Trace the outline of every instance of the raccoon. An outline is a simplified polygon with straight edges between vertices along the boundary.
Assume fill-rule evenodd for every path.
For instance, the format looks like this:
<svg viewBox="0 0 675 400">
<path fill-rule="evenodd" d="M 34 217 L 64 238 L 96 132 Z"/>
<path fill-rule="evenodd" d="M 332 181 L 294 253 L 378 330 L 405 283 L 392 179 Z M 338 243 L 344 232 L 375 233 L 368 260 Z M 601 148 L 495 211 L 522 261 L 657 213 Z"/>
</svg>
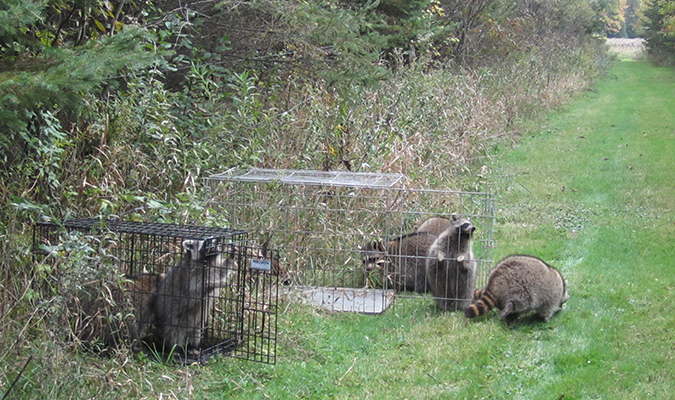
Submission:
<svg viewBox="0 0 675 400">
<path fill-rule="evenodd" d="M 137 337 L 141 339 L 145 338 L 148 333 L 150 325 L 154 322 L 153 310 L 151 308 L 152 299 L 166 274 L 143 273 L 138 275 L 126 275 L 127 280 L 123 285 L 123 289 L 131 300 L 133 307 L 136 321 Z"/>
<path fill-rule="evenodd" d="M 470 304 L 475 286 L 475 278 L 477 266 L 474 256 L 472 246 L 473 235 L 476 228 L 469 219 L 459 217 L 453 214 L 449 225 L 437 238 L 429 248 L 426 266 L 427 281 L 431 292 L 436 299 L 437 306 L 444 311 L 460 310 Z"/>
<path fill-rule="evenodd" d="M 525 255 L 511 255 L 500 261 L 490 273 L 486 287 L 475 292 L 474 297 L 477 302 L 465 308 L 465 316 L 470 319 L 487 313 L 491 308 L 496 307 L 500 309 L 500 318 L 513 321 L 522 313 L 533 312 L 548 322 L 569 298 L 565 281 L 560 272 L 537 257 Z"/>
<path fill-rule="evenodd" d="M 425 232 L 417 232 L 404 235 L 385 242 L 372 241 L 361 249 L 362 261 L 367 271 L 380 270 L 391 280 L 395 289 L 400 291 L 407 290 L 422 293 L 429 292 L 425 274 L 426 256 L 429 247 L 436 239 L 436 235 Z"/>
<path fill-rule="evenodd" d="M 416 223 L 413 229 L 413 232 L 427 232 L 434 235 L 440 235 L 448 227 L 450 223 L 450 219 L 443 217 L 430 217 L 420 222 Z"/>
<path fill-rule="evenodd" d="M 188 355 L 193 356 L 199 353 L 204 329 L 215 300 L 219 296 L 221 289 L 229 284 L 235 270 L 234 253 L 233 249 L 226 254 L 218 251 L 217 239 L 211 238 L 204 240 L 184 240 L 182 257 L 179 264 L 172 267 L 161 282 L 151 301 L 151 306 L 155 315 L 155 341 L 165 348 L 177 347 L 186 351 Z"/>
<path fill-rule="evenodd" d="M 139 341 L 147 334 L 148 327 L 153 318 L 150 308 L 150 301 L 161 278 L 161 275 L 144 273 L 139 275 L 117 278 L 113 276 L 94 281 L 83 286 L 77 297 L 72 299 L 69 305 L 72 322 L 71 326 L 75 335 L 86 347 L 104 352 L 111 348 L 117 348 L 124 344 L 130 344 L 134 350 L 138 350 Z"/>
</svg>

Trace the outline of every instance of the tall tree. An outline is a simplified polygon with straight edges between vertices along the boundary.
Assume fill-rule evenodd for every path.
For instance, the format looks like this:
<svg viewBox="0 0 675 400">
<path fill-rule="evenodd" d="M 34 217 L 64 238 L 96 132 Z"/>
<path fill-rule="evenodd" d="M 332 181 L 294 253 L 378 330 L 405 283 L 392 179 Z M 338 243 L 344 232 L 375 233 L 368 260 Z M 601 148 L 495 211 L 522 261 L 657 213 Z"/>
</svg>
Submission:
<svg viewBox="0 0 675 400">
<path fill-rule="evenodd" d="M 629 38 L 635 38 L 639 35 L 638 31 L 639 27 L 638 27 L 642 13 L 642 0 L 628 0 L 625 15 L 625 21 L 624 25 L 625 29 L 625 36 Z"/>
<path fill-rule="evenodd" d="M 593 2 L 593 5 L 596 10 L 599 21 L 603 26 L 605 34 L 609 37 L 621 37 L 625 19 L 626 0 L 598 0 Z"/>
<path fill-rule="evenodd" d="M 162 59 L 154 34 L 136 24 L 124 25 L 120 19 L 125 1 L 67 0 L 56 2 L 41 0 L 8 0 L 0 6 L 0 166 L 0 176 L 6 177 L 16 172 L 22 175 L 40 174 L 45 162 L 57 163 L 53 157 L 68 141 L 68 137 L 60 132 L 61 127 L 87 123 L 80 120 L 82 108 L 90 99 L 102 96 L 121 83 L 125 74 L 143 69 Z M 33 163 L 29 171 L 23 169 L 27 163 Z"/>
<path fill-rule="evenodd" d="M 653 61 L 659 64 L 675 64 L 675 0 L 653 0 L 645 4 L 644 19 L 642 26 L 643 37 L 646 39 L 648 51 Z"/>
</svg>

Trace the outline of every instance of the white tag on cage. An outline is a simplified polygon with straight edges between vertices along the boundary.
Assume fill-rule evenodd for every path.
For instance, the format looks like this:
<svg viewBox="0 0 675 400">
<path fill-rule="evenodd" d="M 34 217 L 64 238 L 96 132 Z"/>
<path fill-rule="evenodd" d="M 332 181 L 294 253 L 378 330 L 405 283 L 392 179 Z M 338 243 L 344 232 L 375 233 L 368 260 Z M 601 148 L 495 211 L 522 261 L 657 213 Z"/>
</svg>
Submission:
<svg viewBox="0 0 675 400">
<path fill-rule="evenodd" d="M 260 259 L 251 259 L 251 269 L 258 270 L 271 271 L 271 262 L 270 260 Z"/>
</svg>

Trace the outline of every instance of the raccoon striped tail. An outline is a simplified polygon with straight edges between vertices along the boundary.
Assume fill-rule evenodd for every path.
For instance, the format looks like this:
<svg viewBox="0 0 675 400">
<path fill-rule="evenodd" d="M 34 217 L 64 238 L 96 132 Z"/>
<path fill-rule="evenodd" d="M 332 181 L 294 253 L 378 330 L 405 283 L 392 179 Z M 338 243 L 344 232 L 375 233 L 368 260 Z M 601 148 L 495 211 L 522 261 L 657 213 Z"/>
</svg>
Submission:
<svg viewBox="0 0 675 400">
<path fill-rule="evenodd" d="M 474 295 L 474 297 L 479 296 L 475 304 L 471 304 L 464 309 L 465 316 L 468 318 L 474 318 L 482 315 L 486 313 L 493 308 L 494 308 L 496 303 L 491 293 L 486 289 L 481 290 L 477 290 Z"/>
</svg>

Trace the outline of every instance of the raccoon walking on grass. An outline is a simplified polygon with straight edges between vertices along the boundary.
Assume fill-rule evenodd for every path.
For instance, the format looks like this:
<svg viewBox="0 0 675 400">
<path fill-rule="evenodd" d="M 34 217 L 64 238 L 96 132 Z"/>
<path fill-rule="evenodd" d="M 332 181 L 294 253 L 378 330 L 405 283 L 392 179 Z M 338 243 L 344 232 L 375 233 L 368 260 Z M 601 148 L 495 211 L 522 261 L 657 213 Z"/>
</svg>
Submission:
<svg viewBox="0 0 675 400">
<path fill-rule="evenodd" d="M 404 235 L 388 241 L 372 241 L 361 249 L 362 261 L 367 271 L 381 270 L 387 279 L 391 280 L 396 290 L 407 290 L 422 293 L 428 292 L 425 269 L 428 248 L 436 240 L 437 236 L 426 232 L 417 232 Z"/>
<path fill-rule="evenodd" d="M 437 238 L 429 248 L 426 269 L 427 280 L 430 290 L 436 299 L 437 305 L 441 310 L 448 311 L 461 310 L 471 302 L 474 289 L 477 266 L 472 247 L 473 234 L 476 228 L 469 219 L 459 217 L 453 214 L 448 226 Z"/>
<path fill-rule="evenodd" d="M 513 322 L 522 313 L 533 312 L 547 321 L 556 313 L 569 298 L 565 281 L 559 271 L 538 258 L 526 255 L 511 255 L 500 261 L 490 273 L 486 287 L 475 292 L 474 297 L 477 302 L 465 308 L 465 317 L 472 318 L 485 314 L 494 307 L 501 309 L 500 318 Z"/>
<path fill-rule="evenodd" d="M 229 285 L 235 266 L 233 249 L 229 254 L 223 254 L 218 247 L 216 239 L 184 240 L 181 262 L 170 269 L 160 284 L 152 301 L 155 317 L 155 339 L 167 349 L 177 347 L 186 351 L 188 355 L 193 356 L 198 353 L 211 309 L 222 288 Z"/>
</svg>

